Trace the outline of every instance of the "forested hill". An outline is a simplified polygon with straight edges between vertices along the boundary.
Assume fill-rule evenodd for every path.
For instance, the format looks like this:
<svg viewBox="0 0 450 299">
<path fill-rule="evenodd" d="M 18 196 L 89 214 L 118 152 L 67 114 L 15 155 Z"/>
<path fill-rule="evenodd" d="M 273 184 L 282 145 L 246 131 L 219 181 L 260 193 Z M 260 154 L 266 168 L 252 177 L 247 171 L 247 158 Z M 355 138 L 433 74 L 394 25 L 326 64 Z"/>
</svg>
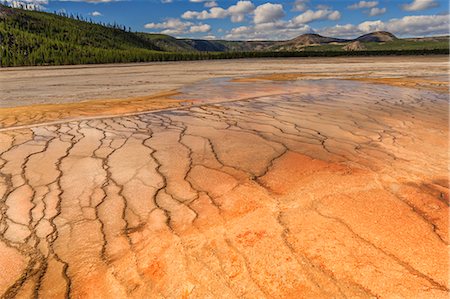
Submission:
<svg viewBox="0 0 450 299">
<path fill-rule="evenodd" d="M 255 57 L 327 56 L 350 55 L 419 54 L 448 54 L 448 37 L 429 39 L 399 39 L 390 37 L 388 42 L 381 37 L 388 37 L 389 33 L 381 32 L 365 35 L 358 46 L 346 46 L 356 40 L 343 40 L 325 37 L 315 34 L 306 34 L 288 41 L 236 41 L 185 39 L 178 39 L 164 34 L 136 33 L 122 26 L 113 24 L 97 24 L 76 16 L 59 15 L 50 13 L 11 8 L 0 4 L 0 66 L 48 65 L 135 62 L 228 58 Z"/>
<path fill-rule="evenodd" d="M 182 40 L 160 34 L 136 33 L 131 31 L 124 27 L 117 25 L 98 24 L 83 20 L 76 16 L 72 17 L 43 12 L 22 10 L 0 5 L 0 24 L 1 66 L 48 65 L 96 63 L 133 62 L 147 61 L 189 59 L 202 59 L 207 57 L 207 53 L 200 53 L 192 44 L 193 40 Z M 203 41 L 205 51 L 224 51 L 223 46 L 213 41 Z"/>
<path fill-rule="evenodd" d="M 0 5 L 0 40 L 2 47 L 2 65 L 24 65 L 47 64 L 66 64 L 80 61 L 80 63 L 99 62 L 106 60 L 114 62 L 114 57 L 138 50 L 149 52 L 161 50 L 151 42 L 131 32 L 127 32 L 123 29 L 108 27 L 84 21 L 48 13 L 15 9 Z"/>
</svg>

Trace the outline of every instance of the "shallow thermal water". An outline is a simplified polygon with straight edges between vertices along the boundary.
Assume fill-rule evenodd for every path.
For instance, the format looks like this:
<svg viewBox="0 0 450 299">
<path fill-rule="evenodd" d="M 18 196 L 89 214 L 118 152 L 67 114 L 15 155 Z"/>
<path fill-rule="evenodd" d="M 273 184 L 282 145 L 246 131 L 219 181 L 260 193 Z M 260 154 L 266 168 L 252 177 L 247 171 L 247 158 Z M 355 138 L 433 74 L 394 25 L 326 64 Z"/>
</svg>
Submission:
<svg viewBox="0 0 450 299">
<path fill-rule="evenodd" d="M 0 249 L 0 292 L 4 297 L 84 298 L 234 297 L 321 298 L 367 297 L 446 298 L 448 294 L 448 177 L 447 173 L 448 135 L 448 94 L 340 80 L 322 80 L 283 82 L 230 83 L 229 79 L 213 79 L 183 89 L 180 98 L 194 100 L 194 106 L 137 115 L 74 121 L 0 131 L 0 192 L 1 196 Z"/>
</svg>

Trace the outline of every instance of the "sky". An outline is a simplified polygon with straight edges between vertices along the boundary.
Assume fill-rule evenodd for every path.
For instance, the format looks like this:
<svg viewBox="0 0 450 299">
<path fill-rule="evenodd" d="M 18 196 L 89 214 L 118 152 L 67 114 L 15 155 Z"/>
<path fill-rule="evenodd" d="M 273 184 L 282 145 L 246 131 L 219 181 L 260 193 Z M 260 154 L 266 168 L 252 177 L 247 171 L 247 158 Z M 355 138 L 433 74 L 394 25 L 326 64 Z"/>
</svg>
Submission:
<svg viewBox="0 0 450 299">
<path fill-rule="evenodd" d="M 1 0 L 12 6 L 24 5 L 29 9 L 36 9 L 49 12 L 62 11 L 71 14 L 78 14 L 97 22 L 116 23 L 129 27 L 134 31 L 168 34 L 177 37 L 237 40 L 283 40 L 290 39 L 305 33 L 316 33 L 326 36 L 346 38 L 353 38 L 369 32 L 381 30 L 388 31 L 400 37 L 411 37 L 449 34 L 449 5 L 447 0 L 368 0 L 364 1 L 350 0 L 292 0 L 288 1 L 270 0 L 113 0 Z"/>
</svg>

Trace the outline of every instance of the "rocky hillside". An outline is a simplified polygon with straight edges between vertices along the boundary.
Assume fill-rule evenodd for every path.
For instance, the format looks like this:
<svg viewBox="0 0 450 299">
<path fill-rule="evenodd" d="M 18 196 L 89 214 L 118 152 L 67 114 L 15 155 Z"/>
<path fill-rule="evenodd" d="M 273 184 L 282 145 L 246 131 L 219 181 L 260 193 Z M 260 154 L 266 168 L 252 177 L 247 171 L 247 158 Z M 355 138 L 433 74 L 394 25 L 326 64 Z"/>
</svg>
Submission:
<svg viewBox="0 0 450 299">
<path fill-rule="evenodd" d="M 396 36 L 389 32 L 383 31 L 376 31 L 378 32 L 374 32 L 363 35 L 355 39 L 356 40 L 362 42 L 386 42 L 393 41 L 398 39 Z"/>
<path fill-rule="evenodd" d="M 349 43 L 342 48 L 346 51 L 357 51 L 366 50 L 365 46 L 359 41 L 354 41 L 350 43 Z"/>
</svg>

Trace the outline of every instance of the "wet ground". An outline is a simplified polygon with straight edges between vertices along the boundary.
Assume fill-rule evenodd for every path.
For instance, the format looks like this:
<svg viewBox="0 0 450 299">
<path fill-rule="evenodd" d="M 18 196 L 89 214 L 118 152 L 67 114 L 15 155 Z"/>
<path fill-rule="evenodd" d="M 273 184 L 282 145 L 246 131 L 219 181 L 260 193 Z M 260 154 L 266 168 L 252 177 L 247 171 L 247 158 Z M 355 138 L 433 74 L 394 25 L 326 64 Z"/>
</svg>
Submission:
<svg viewBox="0 0 450 299">
<path fill-rule="evenodd" d="M 229 78 L 216 78 L 183 87 L 169 99 L 187 104 L 164 110 L 111 117 L 89 115 L 89 119 L 63 120 L 32 124 L 19 122 L 0 131 L 1 216 L 0 231 L 0 289 L 4 297 L 83 298 L 272 298 L 448 298 L 448 93 L 434 89 L 335 79 L 293 80 L 255 80 L 235 82 Z"/>
</svg>

